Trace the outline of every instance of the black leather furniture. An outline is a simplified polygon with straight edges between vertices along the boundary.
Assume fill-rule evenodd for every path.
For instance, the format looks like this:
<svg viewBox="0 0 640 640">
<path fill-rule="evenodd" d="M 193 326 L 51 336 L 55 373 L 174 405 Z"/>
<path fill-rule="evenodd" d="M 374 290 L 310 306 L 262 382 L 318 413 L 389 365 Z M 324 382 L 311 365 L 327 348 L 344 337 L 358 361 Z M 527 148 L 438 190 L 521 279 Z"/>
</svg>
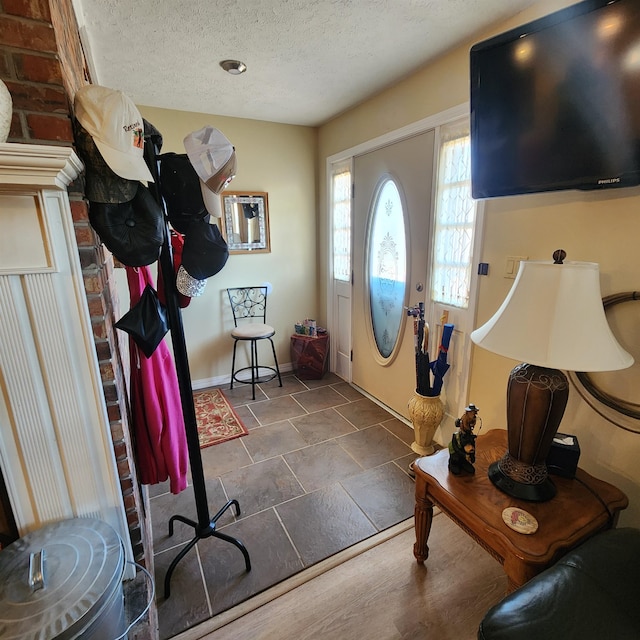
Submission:
<svg viewBox="0 0 640 640">
<path fill-rule="evenodd" d="M 638 640 L 640 636 L 640 530 L 628 528 L 610 530 L 596 535 L 560 559 L 555 565 L 543 572 L 509 595 L 488 611 L 480 625 L 478 633 L 478 640 L 602 640 L 610 638 L 617 640 Z"/>
</svg>

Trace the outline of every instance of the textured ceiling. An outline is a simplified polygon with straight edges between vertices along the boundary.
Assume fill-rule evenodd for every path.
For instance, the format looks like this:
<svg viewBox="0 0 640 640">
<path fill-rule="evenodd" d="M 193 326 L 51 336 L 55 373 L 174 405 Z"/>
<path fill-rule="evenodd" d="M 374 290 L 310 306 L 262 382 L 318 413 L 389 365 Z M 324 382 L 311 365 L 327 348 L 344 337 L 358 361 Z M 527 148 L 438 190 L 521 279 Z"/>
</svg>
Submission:
<svg viewBox="0 0 640 640">
<path fill-rule="evenodd" d="M 532 4 L 534 0 L 73 0 L 94 83 L 123 90 L 136 104 L 300 125 L 319 125 L 408 75 L 443 52 L 487 26 Z M 219 67 L 219 61 L 229 58 L 243 60 L 249 69 L 240 76 L 230 76 Z"/>
</svg>

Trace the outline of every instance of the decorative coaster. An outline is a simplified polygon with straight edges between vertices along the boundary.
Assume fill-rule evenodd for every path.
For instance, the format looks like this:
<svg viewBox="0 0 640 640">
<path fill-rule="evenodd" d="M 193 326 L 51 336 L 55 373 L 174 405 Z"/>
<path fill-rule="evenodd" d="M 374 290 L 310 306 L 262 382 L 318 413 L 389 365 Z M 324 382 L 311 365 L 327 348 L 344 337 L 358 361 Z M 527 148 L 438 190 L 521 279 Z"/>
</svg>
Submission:
<svg viewBox="0 0 640 640">
<path fill-rule="evenodd" d="M 519 533 L 526 534 L 532 534 L 536 532 L 538 528 L 538 523 L 535 517 L 529 513 L 517 507 L 508 507 L 503 510 L 502 515 L 503 520 L 507 526 Z"/>
</svg>

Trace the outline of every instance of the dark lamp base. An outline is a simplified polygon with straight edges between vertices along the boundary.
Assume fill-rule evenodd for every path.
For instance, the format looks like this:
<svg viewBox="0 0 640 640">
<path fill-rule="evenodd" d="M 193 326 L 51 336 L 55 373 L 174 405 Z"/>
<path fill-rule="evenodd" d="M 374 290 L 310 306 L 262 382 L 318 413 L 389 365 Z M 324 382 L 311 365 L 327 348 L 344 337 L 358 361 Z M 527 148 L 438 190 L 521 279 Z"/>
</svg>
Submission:
<svg viewBox="0 0 640 640">
<path fill-rule="evenodd" d="M 555 486 L 548 476 L 546 461 L 554 436 L 558 429 L 568 400 L 568 380 L 564 373 L 556 369 L 523 363 L 511 370 L 507 390 L 507 425 L 509 450 L 501 460 L 491 465 L 488 474 L 494 485 L 510 496 L 533 502 L 542 502 L 552 499 L 556 494 Z"/>
<path fill-rule="evenodd" d="M 556 488 L 552 480 L 548 477 L 542 482 L 538 484 L 527 484 L 515 480 L 506 475 L 500 467 L 499 462 L 495 462 L 490 465 L 488 472 L 488 477 L 495 486 L 505 493 L 516 498 L 532 502 L 544 502 L 553 498 L 556 494 Z"/>
</svg>

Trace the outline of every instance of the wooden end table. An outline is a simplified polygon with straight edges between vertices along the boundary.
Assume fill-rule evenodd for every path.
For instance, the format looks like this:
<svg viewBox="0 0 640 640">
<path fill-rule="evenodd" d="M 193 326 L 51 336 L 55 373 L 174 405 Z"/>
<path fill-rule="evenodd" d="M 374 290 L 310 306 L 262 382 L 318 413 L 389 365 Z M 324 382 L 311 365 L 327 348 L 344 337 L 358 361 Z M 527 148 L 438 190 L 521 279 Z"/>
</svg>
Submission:
<svg viewBox="0 0 640 640">
<path fill-rule="evenodd" d="M 427 542 L 432 523 L 434 505 L 438 507 L 502 564 L 508 579 L 508 591 L 512 591 L 554 563 L 565 553 L 596 533 L 615 526 L 620 511 L 628 506 L 627 496 L 617 488 L 578 469 L 574 480 L 552 475 L 558 493 L 552 500 L 541 503 L 528 502 L 511 497 L 496 488 L 487 476 L 488 466 L 503 456 L 507 446 L 507 432 L 498 428 L 476 438 L 476 474 L 455 476 L 448 471 L 449 451 L 444 449 L 431 456 L 418 459 L 414 465 L 416 485 L 415 527 L 416 539 L 414 554 L 419 564 L 428 558 L 429 550 Z M 538 529 L 534 534 L 526 535 L 512 530 L 502 520 L 502 511 L 509 506 L 518 507 L 533 515 L 538 521 Z"/>
</svg>

